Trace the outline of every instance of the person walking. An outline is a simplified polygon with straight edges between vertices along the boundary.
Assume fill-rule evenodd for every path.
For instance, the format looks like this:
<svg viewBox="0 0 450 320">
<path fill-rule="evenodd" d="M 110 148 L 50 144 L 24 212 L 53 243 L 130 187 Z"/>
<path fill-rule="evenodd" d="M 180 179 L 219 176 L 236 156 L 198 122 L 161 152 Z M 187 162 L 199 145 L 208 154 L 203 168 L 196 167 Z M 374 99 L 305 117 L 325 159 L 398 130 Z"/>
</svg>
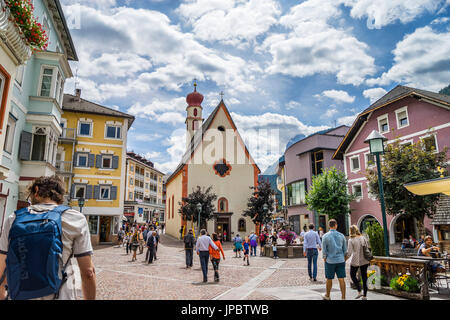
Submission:
<svg viewBox="0 0 450 320">
<path fill-rule="evenodd" d="M 120 228 L 119 232 L 118 233 L 118 248 L 120 248 L 121 247 L 124 240 L 125 233 L 123 229 L 124 228 Z"/>
<path fill-rule="evenodd" d="M 314 224 L 309 224 L 309 231 L 304 234 L 304 239 L 303 246 L 304 256 L 307 257 L 308 263 L 308 272 L 310 280 L 317 281 L 317 266 L 318 250 L 321 250 L 322 245 L 320 238 L 318 234 L 314 229 Z"/>
<path fill-rule="evenodd" d="M 215 250 L 219 249 L 215 243 L 214 243 L 210 237 L 206 235 L 206 231 L 207 230 L 203 229 L 200 232 L 200 236 L 197 241 L 196 246 L 196 250 L 198 255 L 199 255 L 203 276 L 203 283 L 207 283 L 207 277 L 209 258 L 209 246 L 210 246 Z"/>
<path fill-rule="evenodd" d="M 235 250 L 234 250 L 236 254 L 236 258 L 238 258 L 238 254 L 239 254 L 239 258 L 241 258 L 241 252 L 243 248 L 242 245 L 243 240 L 242 239 L 239 235 L 238 233 L 234 239 L 233 237 L 233 239 Z"/>
<path fill-rule="evenodd" d="M 330 294 L 332 287 L 332 281 L 336 274 L 339 282 L 342 300 L 345 300 L 346 295 L 345 276 L 346 278 L 345 266 L 345 262 L 347 259 L 347 245 L 345 237 L 343 234 L 337 231 L 337 223 L 335 219 L 331 219 L 329 222 L 329 231 L 324 236 L 322 241 L 323 253 L 323 258 L 325 263 L 326 289 L 326 294 L 322 295 L 324 300 L 330 300 Z"/>
<path fill-rule="evenodd" d="M 147 237 L 145 239 L 146 245 L 150 236 L 151 235 L 152 235 L 154 230 L 153 227 L 149 227 L 149 232 L 148 230 Z M 149 248 L 146 253 L 146 256 L 145 261 L 148 261 L 149 259 L 150 251 Z M 146 247 L 148 248 L 148 246 Z"/>
<path fill-rule="evenodd" d="M 139 254 L 142 254 L 144 249 L 145 242 L 145 238 L 144 237 L 142 228 L 140 228 L 138 232 L 139 244 Z"/>
<path fill-rule="evenodd" d="M 152 264 L 153 262 L 154 254 L 155 250 L 155 246 L 156 240 L 154 235 L 155 231 L 151 230 L 148 235 L 147 242 L 147 249 L 148 247 L 147 253 L 149 258 L 148 259 L 148 264 Z"/>
<path fill-rule="evenodd" d="M 158 260 L 157 257 L 158 246 L 160 241 L 160 237 L 157 231 L 154 231 L 155 243 L 154 260 Z"/>
<path fill-rule="evenodd" d="M 127 233 L 126 248 L 126 253 L 128 256 L 129 250 L 131 253 L 132 234 L 133 233 L 129 232 Z"/>
<path fill-rule="evenodd" d="M 250 250 L 251 248 L 250 254 L 251 256 L 255 256 L 256 257 L 257 239 L 258 238 L 256 234 L 253 231 L 249 237 L 250 243 Z"/>
<path fill-rule="evenodd" d="M 348 252 L 347 254 L 350 259 L 351 256 L 351 260 L 350 275 L 352 280 L 357 289 L 358 293 L 355 299 L 362 298 L 363 300 L 367 300 L 367 293 L 368 289 L 367 284 L 367 270 L 369 266 L 369 262 L 366 258 L 364 254 L 364 247 L 369 247 L 367 239 L 363 236 L 361 234 L 357 226 L 353 224 L 350 228 L 350 238 L 348 242 Z M 359 269 L 361 272 L 361 277 L 363 285 L 363 293 L 361 293 L 361 286 L 360 282 L 357 278 L 357 273 Z"/>
<path fill-rule="evenodd" d="M 267 235 L 265 231 L 263 231 L 260 236 L 259 238 L 260 246 L 260 256 L 263 256 L 264 254 L 264 250 L 267 240 Z"/>
<path fill-rule="evenodd" d="M 193 250 L 195 242 L 195 238 L 194 238 L 192 229 L 189 229 L 188 233 L 185 235 L 184 240 L 184 245 L 186 261 L 186 269 L 188 269 L 192 267 L 193 263 Z"/>
<path fill-rule="evenodd" d="M 213 267 L 214 271 L 214 280 L 215 282 L 219 282 L 219 271 L 218 273 L 220 260 L 220 253 L 225 261 L 225 257 L 223 249 L 219 237 L 218 239 L 218 234 L 214 233 L 212 235 L 212 239 L 218 248 L 218 250 L 214 250 L 212 246 L 210 244 L 209 249 L 209 253 Z"/>
<path fill-rule="evenodd" d="M 278 259 L 277 250 L 277 240 L 278 238 L 276 230 L 275 232 L 274 230 L 273 234 L 270 239 L 272 244 L 273 254 L 274 255 L 273 257 L 274 259 Z"/>
<path fill-rule="evenodd" d="M 243 257 L 244 264 L 245 266 L 245 262 L 247 259 L 247 267 L 249 264 L 249 258 L 250 242 L 248 237 L 245 237 L 245 239 L 243 243 L 244 259 Z"/>
<path fill-rule="evenodd" d="M 136 228 L 131 238 L 131 249 L 133 253 L 132 260 L 131 262 L 133 262 L 137 260 L 136 256 L 138 247 L 139 247 L 139 233 L 137 229 Z"/>
<path fill-rule="evenodd" d="M 71 258 L 76 258 L 81 277 L 81 287 L 83 298 L 87 300 L 96 300 L 96 278 L 95 269 L 92 259 L 93 251 L 88 224 L 84 215 L 78 211 L 63 205 L 65 192 L 64 182 L 57 176 L 36 178 L 27 189 L 31 204 L 28 208 L 20 209 L 6 217 L 0 239 L 0 277 L 7 275 L 0 282 L 0 300 L 10 299 L 15 300 L 53 300 L 77 300 L 77 291 L 75 285 L 75 274 Z M 29 253 L 24 254 L 24 247 Z M 14 257 L 21 257 L 20 262 Z M 8 284 L 8 290 L 4 287 Z M 28 231 L 32 228 L 33 232 Z"/>
</svg>

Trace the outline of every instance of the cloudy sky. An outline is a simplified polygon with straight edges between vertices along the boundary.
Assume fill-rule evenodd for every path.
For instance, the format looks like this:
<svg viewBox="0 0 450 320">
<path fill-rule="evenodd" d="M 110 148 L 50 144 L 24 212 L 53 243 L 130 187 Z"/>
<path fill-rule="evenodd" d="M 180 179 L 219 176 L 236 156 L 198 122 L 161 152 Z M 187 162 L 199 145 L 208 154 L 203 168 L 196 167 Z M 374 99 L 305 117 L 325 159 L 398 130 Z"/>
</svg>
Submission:
<svg viewBox="0 0 450 320">
<path fill-rule="evenodd" d="M 351 124 L 357 114 L 399 83 L 437 92 L 450 83 L 450 0 L 234 0 L 61 0 L 80 61 L 72 64 L 77 84 L 82 90 L 83 98 L 136 115 L 136 120 L 129 132 L 128 149 L 148 157 L 159 170 L 168 173 L 176 167 L 184 151 L 185 96 L 193 90 L 193 78 L 198 79 L 198 89 L 205 97 L 203 115 L 205 119 L 219 102 L 221 92 L 241 135 L 252 144 L 249 150 L 263 171 L 282 154 L 289 139 L 299 134 L 309 134 L 334 125 Z M 65 92 L 74 93 L 75 83 L 75 78 L 67 80 Z"/>
</svg>

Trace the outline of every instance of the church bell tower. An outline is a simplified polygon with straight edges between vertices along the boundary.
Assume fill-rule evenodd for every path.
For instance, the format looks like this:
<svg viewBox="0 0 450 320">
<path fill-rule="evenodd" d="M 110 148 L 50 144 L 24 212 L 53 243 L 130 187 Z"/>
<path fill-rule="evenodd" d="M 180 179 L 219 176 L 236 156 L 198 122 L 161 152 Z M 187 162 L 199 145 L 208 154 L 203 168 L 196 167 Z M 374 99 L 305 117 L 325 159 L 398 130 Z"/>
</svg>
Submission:
<svg viewBox="0 0 450 320">
<path fill-rule="evenodd" d="M 198 83 L 194 82 L 194 91 L 187 96 L 186 101 L 188 105 L 186 109 L 187 115 L 185 123 L 186 123 L 187 134 L 186 141 L 186 147 L 188 148 L 192 138 L 197 130 L 201 128 L 203 122 L 202 113 L 202 108 L 201 104 L 204 98 L 202 94 L 196 91 L 197 84 Z"/>
</svg>

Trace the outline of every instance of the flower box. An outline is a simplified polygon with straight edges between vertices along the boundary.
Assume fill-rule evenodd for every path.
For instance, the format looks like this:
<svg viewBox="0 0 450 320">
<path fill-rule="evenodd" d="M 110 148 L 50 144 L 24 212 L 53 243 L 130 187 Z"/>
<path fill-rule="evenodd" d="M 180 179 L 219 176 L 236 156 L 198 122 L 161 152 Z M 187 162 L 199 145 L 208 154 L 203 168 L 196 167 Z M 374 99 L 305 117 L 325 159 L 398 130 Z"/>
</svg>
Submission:
<svg viewBox="0 0 450 320">
<path fill-rule="evenodd" d="M 381 293 L 400 297 L 408 299 L 417 300 L 429 300 L 425 297 L 424 297 L 422 293 L 411 293 L 403 291 L 397 290 L 395 290 L 389 287 L 382 287 L 378 289 L 370 289 L 374 291 Z"/>
</svg>

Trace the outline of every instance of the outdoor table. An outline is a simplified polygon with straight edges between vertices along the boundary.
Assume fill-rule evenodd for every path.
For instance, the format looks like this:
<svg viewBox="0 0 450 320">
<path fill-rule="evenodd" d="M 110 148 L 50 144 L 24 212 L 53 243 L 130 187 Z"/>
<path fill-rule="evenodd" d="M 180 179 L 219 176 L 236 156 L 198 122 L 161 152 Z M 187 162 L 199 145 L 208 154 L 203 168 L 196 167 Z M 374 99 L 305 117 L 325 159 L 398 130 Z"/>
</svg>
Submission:
<svg viewBox="0 0 450 320">
<path fill-rule="evenodd" d="M 426 256 L 410 256 L 409 258 L 422 260 L 435 261 L 445 261 L 450 259 L 450 257 L 441 257 L 437 258 Z"/>
</svg>

